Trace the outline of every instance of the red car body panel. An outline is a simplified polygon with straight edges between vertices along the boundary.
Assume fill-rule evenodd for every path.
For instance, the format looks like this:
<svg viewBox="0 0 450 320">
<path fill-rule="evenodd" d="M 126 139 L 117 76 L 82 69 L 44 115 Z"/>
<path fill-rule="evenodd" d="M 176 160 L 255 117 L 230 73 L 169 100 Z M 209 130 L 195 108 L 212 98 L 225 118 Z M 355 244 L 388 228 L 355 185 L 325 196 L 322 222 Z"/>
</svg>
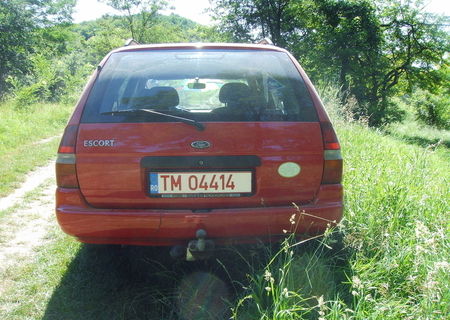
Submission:
<svg viewBox="0 0 450 320">
<path fill-rule="evenodd" d="M 126 123 L 80 123 L 82 112 L 94 83 L 102 67 L 114 52 L 161 50 L 168 49 L 194 49 L 200 46 L 195 44 L 128 46 L 114 51 L 105 57 L 87 84 L 68 124 L 78 126 L 75 149 L 77 178 L 80 188 L 58 187 L 56 193 L 56 215 L 61 228 L 68 234 L 88 243 L 147 245 L 184 245 L 195 236 L 197 230 L 204 229 L 217 244 L 242 243 L 274 239 L 291 231 L 298 233 L 315 234 L 323 232 L 328 226 L 338 223 L 342 217 L 343 207 L 341 182 L 333 184 L 321 184 L 324 167 L 324 148 L 320 123 L 330 121 L 312 84 L 296 60 L 286 50 L 271 46 L 230 44 L 210 44 L 200 45 L 205 49 L 236 49 L 276 51 L 287 53 L 304 81 L 317 113 L 319 122 L 206 122 L 204 131 L 198 131 L 194 127 L 178 122 Z M 147 188 L 148 170 L 141 165 L 141 158 L 148 156 L 187 156 L 258 155 L 262 164 L 254 168 L 255 184 L 252 196 L 232 198 L 153 198 L 148 196 Z M 285 162 L 300 163 L 301 171 L 297 177 L 286 179 L 277 174 L 278 165 Z M 94 139 L 103 140 L 113 139 L 115 147 L 85 147 L 84 142 Z M 196 140 L 208 140 L 212 146 L 206 150 L 190 148 L 190 143 Z"/>
<path fill-rule="evenodd" d="M 170 123 L 171 130 L 167 130 L 168 123 L 98 124 L 81 124 L 76 146 L 78 180 L 84 197 L 89 204 L 101 208 L 141 208 L 165 208 L 172 209 L 189 208 L 193 209 L 237 207 L 252 207 L 289 205 L 293 202 L 301 204 L 312 200 L 320 184 L 323 167 L 323 149 L 320 134 L 320 127 L 318 123 L 291 123 L 287 122 L 261 123 L 222 123 L 207 123 L 205 131 L 198 131 L 194 127 L 179 123 Z M 235 198 L 204 198 L 200 201 L 190 198 L 175 198 L 157 199 L 148 197 L 146 190 L 146 172 L 140 165 L 141 158 L 147 156 L 171 156 L 176 157 L 181 155 L 200 156 L 242 155 L 257 154 L 261 159 L 262 164 L 256 168 L 256 185 L 265 187 L 256 188 L 254 196 Z M 287 179 L 277 174 L 277 169 L 280 164 L 289 160 L 301 164 L 301 172 L 297 177 Z M 114 139 L 114 147 L 83 147 L 84 141 L 94 139 Z M 190 143 L 197 140 L 208 140 L 212 146 L 206 150 L 191 148 Z"/>
<path fill-rule="evenodd" d="M 207 230 L 210 239 L 216 240 L 216 244 L 250 243 L 262 240 L 276 239 L 288 232 L 295 232 L 299 234 L 316 234 L 322 232 L 328 227 L 339 222 L 342 216 L 342 202 L 335 200 L 342 198 L 342 187 L 338 185 L 320 186 L 315 202 L 302 206 L 298 210 L 292 206 L 251 208 L 215 209 L 208 212 L 200 212 L 196 213 L 191 210 L 131 209 L 101 209 L 93 208 L 87 204 L 78 189 L 70 189 L 58 188 L 56 193 L 58 222 L 67 234 L 77 237 L 80 241 L 88 243 L 98 243 L 164 246 L 181 245 L 186 244 L 188 240 L 193 239 L 197 230 L 202 229 Z"/>
</svg>

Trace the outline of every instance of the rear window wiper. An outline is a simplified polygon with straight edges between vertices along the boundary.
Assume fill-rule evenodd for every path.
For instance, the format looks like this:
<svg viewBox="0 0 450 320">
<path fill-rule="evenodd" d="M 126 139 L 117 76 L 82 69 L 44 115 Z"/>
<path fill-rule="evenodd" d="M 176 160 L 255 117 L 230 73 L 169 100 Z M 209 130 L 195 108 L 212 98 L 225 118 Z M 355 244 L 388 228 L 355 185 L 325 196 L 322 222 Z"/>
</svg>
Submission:
<svg viewBox="0 0 450 320">
<path fill-rule="evenodd" d="M 205 125 L 192 119 L 176 116 L 169 114 L 156 111 L 152 109 L 149 109 L 141 108 L 139 109 L 131 109 L 103 112 L 99 114 L 102 115 L 111 115 L 122 114 L 143 113 L 148 113 L 157 115 L 161 116 L 178 120 L 183 123 L 189 124 L 195 126 L 199 131 L 203 131 L 205 129 Z"/>
</svg>

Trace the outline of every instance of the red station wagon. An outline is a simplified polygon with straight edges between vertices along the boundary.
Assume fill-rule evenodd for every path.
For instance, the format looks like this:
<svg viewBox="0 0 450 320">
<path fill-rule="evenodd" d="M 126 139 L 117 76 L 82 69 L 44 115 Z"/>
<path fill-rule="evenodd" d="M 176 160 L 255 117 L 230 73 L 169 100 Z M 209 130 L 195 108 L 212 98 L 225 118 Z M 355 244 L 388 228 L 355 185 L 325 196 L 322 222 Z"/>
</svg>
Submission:
<svg viewBox="0 0 450 320">
<path fill-rule="evenodd" d="M 85 89 L 66 128 L 59 149 L 56 164 L 57 187 L 56 196 L 56 213 L 58 221 L 64 231 L 85 243 L 163 246 L 181 246 L 188 249 L 188 255 L 211 250 L 216 245 L 272 240 L 284 235 L 287 230 L 292 230 L 292 215 L 296 212 L 295 231 L 298 235 L 323 233 L 330 221 L 338 222 L 342 217 L 343 201 L 341 180 L 342 162 L 339 142 L 322 104 L 312 84 L 296 60 L 286 50 L 270 45 L 230 44 L 162 44 L 128 46 L 110 52 L 99 65 Z"/>
</svg>

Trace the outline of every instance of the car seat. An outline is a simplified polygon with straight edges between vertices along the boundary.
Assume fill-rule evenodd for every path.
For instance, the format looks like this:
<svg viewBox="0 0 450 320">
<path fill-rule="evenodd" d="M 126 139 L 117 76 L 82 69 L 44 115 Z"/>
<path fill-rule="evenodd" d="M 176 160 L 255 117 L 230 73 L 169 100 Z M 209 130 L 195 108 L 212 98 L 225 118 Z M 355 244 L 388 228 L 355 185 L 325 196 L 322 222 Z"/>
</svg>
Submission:
<svg viewBox="0 0 450 320">
<path fill-rule="evenodd" d="M 232 120 L 249 120 L 247 121 L 255 120 L 256 114 L 253 105 L 254 100 L 250 89 L 247 84 L 243 83 L 235 82 L 231 82 L 223 85 L 219 92 L 219 101 L 225 104 L 225 107 L 217 108 L 212 111 L 216 114 L 225 115 L 231 116 Z"/>
<path fill-rule="evenodd" d="M 156 86 L 149 89 L 145 89 L 141 90 L 137 96 L 131 99 L 131 108 L 149 108 L 157 110 L 169 110 L 179 104 L 179 97 L 178 93 L 175 88 L 168 86 Z"/>
</svg>

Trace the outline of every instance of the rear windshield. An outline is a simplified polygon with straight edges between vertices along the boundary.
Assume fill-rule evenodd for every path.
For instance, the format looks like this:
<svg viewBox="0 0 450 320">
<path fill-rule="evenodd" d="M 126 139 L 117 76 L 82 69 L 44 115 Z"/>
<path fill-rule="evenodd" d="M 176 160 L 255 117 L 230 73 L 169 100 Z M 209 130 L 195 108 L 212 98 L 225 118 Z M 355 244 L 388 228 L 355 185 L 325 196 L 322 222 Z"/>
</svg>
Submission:
<svg viewBox="0 0 450 320">
<path fill-rule="evenodd" d="M 156 50 L 121 52 L 112 54 L 101 71 L 89 95 L 82 117 L 82 122 L 89 123 L 104 122 L 108 123 L 127 122 L 170 122 L 176 120 L 153 113 L 132 111 L 138 109 L 147 109 L 163 113 L 205 122 L 224 121 L 317 121 L 317 116 L 310 96 L 302 78 L 287 54 L 282 52 L 255 50 L 214 50 L 196 49 L 194 50 Z"/>
</svg>

